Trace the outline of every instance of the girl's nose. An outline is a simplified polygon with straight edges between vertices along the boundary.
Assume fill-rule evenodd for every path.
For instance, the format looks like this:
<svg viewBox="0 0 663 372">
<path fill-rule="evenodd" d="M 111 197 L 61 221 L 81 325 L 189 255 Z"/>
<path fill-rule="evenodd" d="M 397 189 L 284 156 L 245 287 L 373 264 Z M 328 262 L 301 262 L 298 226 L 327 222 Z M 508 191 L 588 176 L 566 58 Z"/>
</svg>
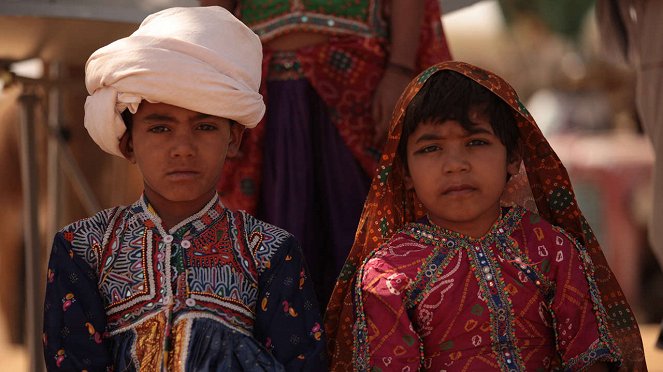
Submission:
<svg viewBox="0 0 663 372">
<path fill-rule="evenodd" d="M 464 172 L 470 170 L 470 164 L 467 158 L 462 151 L 449 151 L 444 162 L 443 169 L 445 173 L 449 173 Z"/>
</svg>

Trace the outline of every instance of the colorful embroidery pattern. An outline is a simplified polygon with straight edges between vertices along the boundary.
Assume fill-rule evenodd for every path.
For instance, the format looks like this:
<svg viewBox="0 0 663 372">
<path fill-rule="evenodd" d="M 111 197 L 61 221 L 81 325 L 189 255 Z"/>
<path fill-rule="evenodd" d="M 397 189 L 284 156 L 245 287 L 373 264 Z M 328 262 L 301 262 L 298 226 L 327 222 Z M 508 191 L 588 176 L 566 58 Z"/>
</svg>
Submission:
<svg viewBox="0 0 663 372">
<path fill-rule="evenodd" d="M 583 368 L 598 360 L 618 361 L 621 357 L 612 337 L 603 322 L 607 314 L 593 288 L 595 284 L 591 269 L 591 262 L 583 259 L 584 249 L 567 238 L 565 233 L 523 209 L 515 206 L 497 221 L 489 233 L 480 239 L 473 239 L 429 224 L 413 223 L 407 225 L 387 243 L 367 259 L 359 270 L 355 292 L 356 314 L 355 364 L 358 370 L 414 368 L 457 370 L 478 370 L 490 368 L 508 371 L 534 370 L 538 367 L 572 369 Z M 554 254 L 561 253 L 565 258 L 553 263 L 545 260 L 549 252 Z M 395 277 L 400 284 L 392 284 Z"/>
<path fill-rule="evenodd" d="M 228 363 L 238 358 L 248 363 L 244 368 L 260 365 L 266 370 L 280 370 L 283 366 L 314 366 L 324 362 L 324 340 L 319 312 L 311 284 L 306 279 L 303 257 L 293 237 L 283 230 L 260 221 L 243 212 L 230 212 L 215 196 L 203 210 L 167 231 L 161 226 L 159 219 L 143 199 L 128 207 L 111 209 L 67 226 L 56 238 L 49 263 L 44 323 L 44 347 L 49 367 L 101 370 L 110 364 L 121 370 L 138 368 L 179 370 Z M 284 315 L 281 303 L 265 301 L 258 305 L 259 299 L 266 299 L 271 295 L 289 306 Z M 259 343 L 266 343 L 268 338 L 273 355 L 264 351 Z M 209 334 L 224 342 L 209 342 Z"/>
<path fill-rule="evenodd" d="M 329 1 L 311 0 L 300 1 L 292 0 L 252 0 L 239 2 L 239 8 L 240 18 L 261 37 L 262 42 L 271 40 L 276 37 L 295 29 L 332 34 L 350 34 L 365 37 L 386 37 L 386 24 L 382 18 L 383 4 L 382 0 L 360 0 L 351 2 L 336 0 Z"/>
</svg>

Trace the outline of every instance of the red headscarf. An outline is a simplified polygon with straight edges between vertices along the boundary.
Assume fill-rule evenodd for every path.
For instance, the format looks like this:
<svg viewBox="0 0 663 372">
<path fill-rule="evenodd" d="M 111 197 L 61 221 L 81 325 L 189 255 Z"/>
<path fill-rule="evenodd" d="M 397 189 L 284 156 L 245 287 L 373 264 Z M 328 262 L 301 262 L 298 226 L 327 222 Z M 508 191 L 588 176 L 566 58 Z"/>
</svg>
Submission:
<svg viewBox="0 0 663 372">
<path fill-rule="evenodd" d="M 325 326 L 328 333 L 332 370 L 339 371 L 352 370 L 353 325 L 354 320 L 352 289 L 355 283 L 355 274 L 358 267 L 367 256 L 385 242 L 406 223 L 415 221 L 425 215 L 423 207 L 412 191 L 408 192 L 404 184 L 403 161 L 398 155 L 397 150 L 401 135 L 404 115 L 407 107 L 429 77 L 441 70 L 453 70 L 477 82 L 505 101 L 513 110 L 519 130 L 523 162 L 520 173 L 509 180 L 503 196 L 503 204 L 516 203 L 537 213 L 551 223 L 563 228 L 586 246 L 595 267 L 595 273 L 602 300 L 608 314 L 607 325 L 624 358 L 622 368 L 629 371 L 646 370 L 642 343 L 637 323 L 620 287 L 608 265 L 597 240 L 578 207 L 570 181 L 566 170 L 511 86 L 501 78 L 490 72 L 463 62 L 450 61 L 435 65 L 424 71 L 410 83 L 397 104 L 393 115 L 388 137 L 379 165 L 377 174 L 373 179 L 360 221 L 353 246 L 338 280 L 326 312 Z"/>
</svg>

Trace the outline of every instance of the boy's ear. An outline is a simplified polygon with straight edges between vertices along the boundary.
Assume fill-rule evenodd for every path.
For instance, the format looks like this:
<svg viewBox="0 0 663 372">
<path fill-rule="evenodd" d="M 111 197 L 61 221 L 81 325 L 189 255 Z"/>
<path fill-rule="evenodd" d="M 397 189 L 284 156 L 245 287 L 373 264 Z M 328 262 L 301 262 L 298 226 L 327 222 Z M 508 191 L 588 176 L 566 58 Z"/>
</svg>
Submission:
<svg viewBox="0 0 663 372">
<path fill-rule="evenodd" d="M 230 123 L 230 135 L 228 148 L 226 156 L 228 157 L 232 157 L 236 156 L 239 151 L 239 146 L 240 148 L 241 141 L 245 128 L 244 126 L 238 123 Z"/>
<path fill-rule="evenodd" d="M 128 129 L 122 136 L 120 140 L 119 147 L 121 152 L 125 158 L 134 164 L 136 163 L 134 155 L 132 139 Z"/>
</svg>

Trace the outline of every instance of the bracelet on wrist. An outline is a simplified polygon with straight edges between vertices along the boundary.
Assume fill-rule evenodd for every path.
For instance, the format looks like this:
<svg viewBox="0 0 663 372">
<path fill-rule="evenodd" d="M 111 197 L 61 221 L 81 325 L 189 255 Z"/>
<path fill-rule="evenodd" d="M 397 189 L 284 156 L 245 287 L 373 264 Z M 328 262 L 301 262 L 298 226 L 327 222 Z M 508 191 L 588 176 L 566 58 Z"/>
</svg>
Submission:
<svg viewBox="0 0 663 372">
<path fill-rule="evenodd" d="M 386 66 L 386 70 L 390 70 L 412 78 L 416 75 L 416 73 L 415 69 L 405 65 L 389 61 Z"/>
</svg>

